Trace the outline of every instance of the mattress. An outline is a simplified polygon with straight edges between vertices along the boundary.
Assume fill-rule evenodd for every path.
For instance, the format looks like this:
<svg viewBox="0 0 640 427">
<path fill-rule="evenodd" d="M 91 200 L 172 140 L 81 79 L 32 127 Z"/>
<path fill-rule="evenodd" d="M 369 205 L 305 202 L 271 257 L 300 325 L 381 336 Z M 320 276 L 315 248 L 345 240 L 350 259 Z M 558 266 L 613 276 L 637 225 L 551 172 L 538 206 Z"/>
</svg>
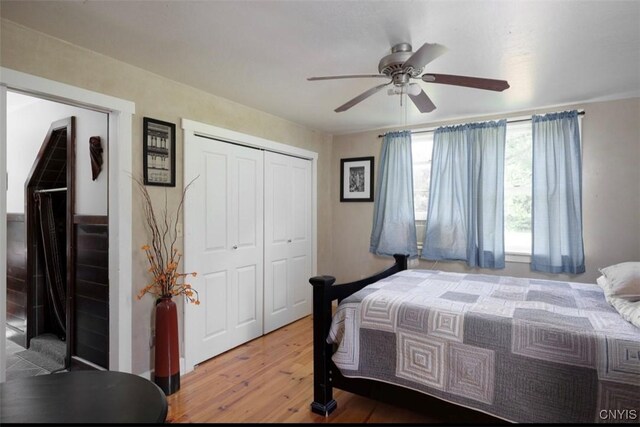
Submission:
<svg viewBox="0 0 640 427">
<path fill-rule="evenodd" d="M 370 285 L 342 301 L 333 318 L 327 342 L 338 345 L 332 359 L 344 376 L 377 380 L 405 387 L 514 422 L 599 422 L 610 420 L 636 422 L 640 419 L 640 330 L 622 318 L 607 302 L 601 288 L 594 284 L 566 282 L 487 275 L 453 273 L 427 270 L 405 270 Z"/>
</svg>

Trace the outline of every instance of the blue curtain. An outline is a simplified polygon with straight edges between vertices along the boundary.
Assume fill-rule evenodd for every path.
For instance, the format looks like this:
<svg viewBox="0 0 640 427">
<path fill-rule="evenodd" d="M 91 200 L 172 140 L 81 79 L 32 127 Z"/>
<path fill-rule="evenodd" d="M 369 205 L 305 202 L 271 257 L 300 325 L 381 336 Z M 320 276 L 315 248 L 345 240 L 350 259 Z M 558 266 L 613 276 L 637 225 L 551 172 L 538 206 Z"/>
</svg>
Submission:
<svg viewBox="0 0 640 427">
<path fill-rule="evenodd" d="M 411 137 L 410 131 L 388 133 L 384 138 L 378 170 L 372 232 L 370 242 L 370 252 L 381 255 L 407 254 L 413 257 L 417 256 L 417 243 L 415 223 L 412 162 Z"/>
<path fill-rule="evenodd" d="M 437 129 L 434 135 L 431 175 L 431 185 L 425 238 L 421 257 L 432 260 L 465 260 L 470 267 L 504 268 L 504 152 L 506 133 L 506 119 L 498 122 L 477 123 Z"/>
<path fill-rule="evenodd" d="M 532 172 L 533 212 L 533 237 L 532 270 L 554 273 L 570 273 L 575 274 L 585 272 L 582 230 L 581 184 L 581 165 L 580 140 L 577 111 L 572 111 L 532 117 L 533 134 L 533 168 Z"/>
</svg>

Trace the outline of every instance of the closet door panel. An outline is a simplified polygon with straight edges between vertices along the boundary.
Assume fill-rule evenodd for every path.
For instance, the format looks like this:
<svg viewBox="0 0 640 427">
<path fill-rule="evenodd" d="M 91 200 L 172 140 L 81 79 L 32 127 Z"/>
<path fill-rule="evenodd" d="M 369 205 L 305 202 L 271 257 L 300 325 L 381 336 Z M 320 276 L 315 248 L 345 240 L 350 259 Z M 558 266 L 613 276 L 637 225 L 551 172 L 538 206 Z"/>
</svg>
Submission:
<svg viewBox="0 0 640 427">
<path fill-rule="evenodd" d="M 302 283 L 309 280 L 308 272 L 309 268 L 309 257 L 305 254 L 300 256 L 292 257 L 290 262 L 291 268 L 291 274 L 290 274 L 292 286 L 291 299 L 291 308 L 306 304 L 309 300 L 309 296 L 306 287 L 301 286 Z"/>
<path fill-rule="evenodd" d="M 293 242 L 307 241 L 310 239 L 310 233 L 308 227 L 310 223 L 310 205 L 308 201 L 310 194 L 310 175 L 308 165 L 309 161 L 302 161 L 306 163 L 300 164 L 294 160 L 301 160 L 299 159 L 294 159 L 291 171 L 292 192 L 291 196 L 292 200 L 291 223 L 292 226 L 291 235 Z"/>
<path fill-rule="evenodd" d="M 290 292 L 292 296 L 291 314 L 291 321 L 296 320 L 311 313 L 312 303 L 312 289 L 308 281 L 311 276 L 312 262 L 312 226 L 311 222 L 312 212 L 312 190 L 311 161 L 293 157 L 291 157 L 291 174 L 293 182 L 291 220 L 292 227 L 289 254 L 291 269 L 289 284 Z"/>
<path fill-rule="evenodd" d="M 232 210 L 233 192 L 229 179 L 234 161 L 233 154 L 216 144 L 209 144 L 207 140 L 198 140 L 198 155 L 194 156 L 194 175 L 200 175 L 187 194 L 185 213 L 189 211 L 189 218 L 185 218 L 185 232 L 188 236 L 188 255 L 197 260 L 191 270 L 198 272 L 198 277 L 189 280 L 200 293 L 201 304 L 194 308 L 186 305 L 186 311 L 196 319 L 189 328 L 191 332 L 185 336 L 185 342 L 194 339 L 196 352 L 195 359 L 199 362 L 223 351 L 229 347 L 231 330 L 229 319 L 232 315 L 233 306 L 228 303 L 233 290 L 233 271 L 229 249 L 231 218 L 229 214 Z"/>
<path fill-rule="evenodd" d="M 237 226 L 233 228 L 237 235 L 234 243 L 240 248 L 256 248 L 260 243 L 258 228 L 262 228 L 262 217 L 258 218 L 262 211 L 257 205 L 258 200 L 262 201 L 258 194 L 261 190 L 262 170 L 262 165 L 257 165 L 257 159 L 238 156 L 236 161 L 235 182 L 238 184 L 234 194 L 238 196 L 238 205 L 234 212 L 237 217 Z M 258 172 L 260 172 L 260 179 L 258 180 Z"/>
<path fill-rule="evenodd" d="M 291 208 L 290 189 L 292 184 L 290 178 L 290 158 L 266 151 L 265 156 L 264 184 L 265 188 L 265 218 L 264 222 L 265 236 L 265 246 L 264 250 L 265 262 L 265 283 L 264 290 L 265 294 L 264 307 L 264 333 L 269 332 L 287 323 L 288 315 L 288 309 L 290 305 L 288 288 L 289 264 L 288 250 L 290 229 L 289 214 Z"/>
<path fill-rule="evenodd" d="M 201 308 L 205 314 L 205 339 L 214 338 L 222 334 L 227 333 L 227 297 L 228 293 L 227 286 L 228 283 L 226 271 L 221 271 L 205 275 L 204 280 L 205 285 L 202 289 L 201 294 L 202 301 Z"/>
<path fill-rule="evenodd" d="M 231 144 L 225 144 L 227 150 L 232 153 L 228 183 L 232 200 L 229 213 L 231 219 L 229 228 L 231 237 L 228 249 L 229 259 L 229 267 L 232 271 L 231 292 L 228 298 L 228 303 L 230 307 L 228 321 L 231 339 L 227 349 L 231 348 L 262 335 L 263 327 L 263 285 L 264 279 L 263 256 L 264 234 L 263 223 L 264 212 L 263 187 L 263 152 L 258 150 Z"/>
<path fill-rule="evenodd" d="M 270 282 L 276 284 L 284 284 L 285 286 L 273 286 L 268 294 L 270 299 L 270 307 L 268 313 L 271 314 L 276 314 L 287 309 L 287 298 L 286 285 L 288 276 L 287 269 L 287 259 L 279 259 L 277 260 L 273 260 L 270 264 L 271 273 Z M 265 300 L 267 297 L 266 288 L 265 290 Z M 267 305 L 266 300 L 264 305 Z"/>
<path fill-rule="evenodd" d="M 212 153 L 207 153 L 204 157 L 206 164 L 204 168 L 206 172 L 204 179 L 205 207 L 204 217 L 205 221 L 206 247 L 207 251 L 224 251 L 228 245 L 227 240 L 228 221 L 227 214 L 228 209 L 227 196 L 227 156 L 222 154 Z"/>
<path fill-rule="evenodd" d="M 256 295 L 260 293 L 257 288 L 258 280 L 255 265 L 252 265 L 236 269 L 237 275 L 237 296 L 239 301 L 237 314 L 236 327 L 241 327 L 253 322 L 257 322 L 257 308 Z"/>
<path fill-rule="evenodd" d="M 288 159 L 284 159 L 280 158 L 274 159 L 270 152 L 266 154 L 270 160 L 270 176 L 266 179 L 270 179 L 270 184 L 269 199 L 267 202 L 271 208 L 271 214 L 268 222 L 270 229 L 271 244 L 286 244 L 289 235 L 287 218 L 289 209 L 291 209 L 290 201 L 288 195 L 291 184 L 288 172 Z"/>
<path fill-rule="evenodd" d="M 310 161 L 274 153 L 265 153 L 265 314 L 264 329 L 265 333 L 272 331 L 310 313 L 311 286 L 307 283 L 311 273 L 311 174 Z"/>
<path fill-rule="evenodd" d="M 185 207 L 185 251 L 193 262 L 185 259 L 190 271 L 197 271 L 198 277 L 189 280 L 201 294 L 201 306 L 187 305 L 185 309 L 188 332 L 185 337 L 185 345 L 192 349 L 193 359 L 189 363 L 198 363 L 262 334 L 263 262 L 263 160 L 261 151 L 208 139 L 196 137 L 196 146 L 189 149 L 188 164 L 194 166 L 188 168 L 187 179 L 191 176 L 201 176 L 194 183 L 194 188 L 188 192 Z"/>
</svg>

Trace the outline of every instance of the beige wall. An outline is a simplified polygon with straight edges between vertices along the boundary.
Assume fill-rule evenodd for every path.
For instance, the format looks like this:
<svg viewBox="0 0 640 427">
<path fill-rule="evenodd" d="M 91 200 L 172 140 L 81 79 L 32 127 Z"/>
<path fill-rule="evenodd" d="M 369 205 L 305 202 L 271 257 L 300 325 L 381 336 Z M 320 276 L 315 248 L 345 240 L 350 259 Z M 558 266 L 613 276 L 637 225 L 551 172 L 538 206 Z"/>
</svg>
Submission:
<svg viewBox="0 0 640 427">
<path fill-rule="evenodd" d="M 330 189 L 325 183 L 330 181 L 330 167 L 332 136 L 204 92 L 162 77 L 141 69 L 26 28 L 3 19 L 1 23 L 0 66 L 12 69 L 135 102 L 137 112 L 133 118 L 133 175 L 142 175 L 142 118 L 146 116 L 177 124 L 177 172 L 176 187 L 168 190 L 169 201 L 179 200 L 182 184 L 183 149 L 180 119 L 186 118 L 245 133 L 318 152 L 318 271 L 332 271 L 330 259 L 332 243 Z M 150 370 L 152 357 L 149 347 L 153 308 L 153 298 L 149 296 L 133 303 L 133 373 L 142 373 Z M 131 280 L 132 297 L 149 279 L 145 258 L 139 249 L 147 240 L 138 197 L 134 190 L 133 217 L 133 276 Z M 156 201 L 163 200 L 165 190 L 158 187 L 147 187 Z"/>
<path fill-rule="evenodd" d="M 341 158 L 373 155 L 378 158 L 381 140 L 376 137 L 382 130 L 335 137 L 331 136 L 167 79 L 141 69 L 50 37 L 2 19 L 0 39 L 0 65 L 9 68 L 132 101 L 137 105 L 133 123 L 133 174 L 142 174 L 142 117 L 146 116 L 175 123 L 179 126 L 182 117 L 316 151 L 319 155 L 318 194 L 318 273 L 335 275 L 341 282 L 366 276 L 390 264 L 390 259 L 371 255 L 368 251 L 373 203 L 339 203 L 339 162 Z M 597 268 L 621 261 L 640 259 L 640 99 L 576 105 L 571 108 L 585 108 L 583 136 L 584 150 L 584 235 L 587 272 L 571 279 L 592 282 L 597 275 Z M 145 372 L 151 368 L 149 341 L 152 324 L 153 301 L 151 297 L 133 303 L 133 369 L 136 374 Z M 140 207 L 134 196 L 133 227 L 133 267 L 135 272 L 131 281 L 132 297 L 147 280 L 145 260 L 138 248 L 146 242 Z M 168 191 L 169 200 L 177 201 L 182 183 L 182 134 L 177 132 L 177 187 Z M 509 263 L 506 269 L 493 271 L 498 274 L 525 276 L 543 276 L 531 273 L 527 264 Z M 436 268 L 453 271 L 467 271 L 463 264 L 440 262 Z M 159 200 L 164 196 L 164 189 L 148 187 L 154 199 Z M 428 269 L 433 263 L 422 261 L 419 267 Z M 558 109 L 539 109 L 537 113 Z"/>
<path fill-rule="evenodd" d="M 558 108 L 536 109 L 535 114 L 568 109 L 584 109 L 586 113 L 583 120 L 583 212 L 586 270 L 584 274 L 570 276 L 535 273 L 530 270 L 529 264 L 508 262 L 504 270 L 470 269 L 462 262 L 439 262 L 435 268 L 448 271 L 463 272 L 471 271 L 494 274 L 587 282 L 594 282 L 598 275 L 598 268 L 625 261 L 640 261 L 640 98 L 633 98 L 616 101 L 579 104 Z M 392 258 L 376 256 L 368 252 L 373 212 L 373 203 L 340 203 L 339 198 L 339 171 L 341 158 L 368 156 L 375 156 L 377 166 L 382 139 L 377 137 L 387 129 L 333 137 L 332 184 L 333 231 L 335 235 L 333 246 L 332 269 L 322 273 L 336 276 L 339 282 L 358 280 L 392 264 Z M 438 125 L 515 116 L 532 115 L 533 110 L 507 115 L 475 118 L 443 123 L 428 123 L 417 128 Z M 434 262 L 420 259 L 419 268 L 432 268 Z"/>
</svg>

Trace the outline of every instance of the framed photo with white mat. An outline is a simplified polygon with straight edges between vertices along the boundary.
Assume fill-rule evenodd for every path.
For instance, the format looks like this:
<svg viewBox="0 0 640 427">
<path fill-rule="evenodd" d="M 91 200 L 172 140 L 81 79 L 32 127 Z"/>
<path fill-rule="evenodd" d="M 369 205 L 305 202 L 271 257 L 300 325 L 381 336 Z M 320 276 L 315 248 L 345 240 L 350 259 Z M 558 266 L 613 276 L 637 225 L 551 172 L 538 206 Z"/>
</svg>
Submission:
<svg viewBox="0 0 640 427">
<path fill-rule="evenodd" d="M 356 158 L 349 158 L 341 159 L 340 202 L 370 202 L 374 201 L 374 157 L 360 157 Z"/>
</svg>

